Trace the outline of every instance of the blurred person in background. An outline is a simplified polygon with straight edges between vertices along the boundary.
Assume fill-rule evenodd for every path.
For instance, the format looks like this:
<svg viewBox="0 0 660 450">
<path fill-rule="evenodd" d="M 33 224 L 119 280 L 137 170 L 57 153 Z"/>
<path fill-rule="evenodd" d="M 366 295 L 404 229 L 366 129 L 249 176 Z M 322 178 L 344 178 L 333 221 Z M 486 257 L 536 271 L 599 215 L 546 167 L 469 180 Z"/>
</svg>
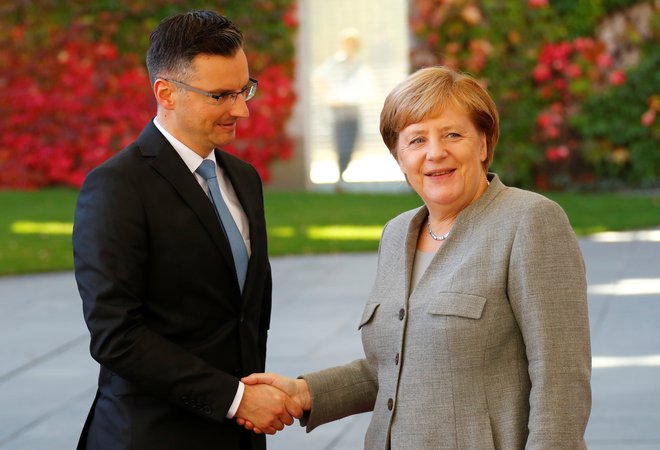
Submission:
<svg viewBox="0 0 660 450">
<path fill-rule="evenodd" d="M 354 28 L 348 28 L 341 31 L 339 35 L 339 48 L 335 54 L 321 65 L 313 74 L 314 83 L 323 103 L 329 108 L 332 116 L 332 136 L 338 162 L 339 178 L 336 190 L 341 191 L 345 186 L 344 174 L 350 162 L 357 143 L 360 130 L 360 123 L 361 105 L 370 98 L 372 91 L 372 78 L 366 65 L 360 57 L 361 40 L 358 30 Z"/>
</svg>

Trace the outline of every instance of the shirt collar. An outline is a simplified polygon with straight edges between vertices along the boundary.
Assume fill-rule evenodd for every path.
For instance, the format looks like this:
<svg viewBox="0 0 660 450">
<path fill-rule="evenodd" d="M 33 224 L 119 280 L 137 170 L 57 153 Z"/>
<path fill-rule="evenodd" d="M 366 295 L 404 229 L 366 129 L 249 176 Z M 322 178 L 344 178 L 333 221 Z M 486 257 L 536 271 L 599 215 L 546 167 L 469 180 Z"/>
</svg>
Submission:
<svg viewBox="0 0 660 450">
<path fill-rule="evenodd" d="M 205 158 L 203 158 L 168 132 L 158 121 L 155 117 L 153 120 L 154 124 L 157 128 L 164 136 L 172 146 L 182 159 L 191 172 L 195 173 L 197 169 L 204 159 L 208 159 L 216 162 L 215 152 L 213 151 Z"/>
</svg>

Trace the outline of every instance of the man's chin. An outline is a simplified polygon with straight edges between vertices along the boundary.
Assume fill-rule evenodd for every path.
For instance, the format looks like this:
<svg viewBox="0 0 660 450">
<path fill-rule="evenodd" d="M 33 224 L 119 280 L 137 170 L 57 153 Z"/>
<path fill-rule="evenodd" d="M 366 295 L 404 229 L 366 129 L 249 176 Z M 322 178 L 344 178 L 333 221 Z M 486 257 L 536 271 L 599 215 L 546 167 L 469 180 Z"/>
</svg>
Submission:
<svg viewBox="0 0 660 450">
<path fill-rule="evenodd" d="M 215 147 L 221 147 L 227 145 L 231 143 L 235 140 L 235 132 L 231 132 L 233 133 L 223 133 L 222 136 L 217 136 L 213 141 Z"/>
</svg>

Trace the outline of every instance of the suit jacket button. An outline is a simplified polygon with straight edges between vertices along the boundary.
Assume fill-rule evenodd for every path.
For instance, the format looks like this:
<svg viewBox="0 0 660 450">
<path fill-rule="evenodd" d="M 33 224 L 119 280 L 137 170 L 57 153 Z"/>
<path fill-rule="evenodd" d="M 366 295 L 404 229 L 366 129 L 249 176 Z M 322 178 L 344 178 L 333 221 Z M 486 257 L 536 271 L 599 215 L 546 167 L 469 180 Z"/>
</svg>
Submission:
<svg viewBox="0 0 660 450">
<path fill-rule="evenodd" d="M 204 406 L 203 410 L 204 414 L 209 415 L 213 414 L 212 413 L 212 410 L 210 406 L 206 405 L 208 406 Z"/>
<path fill-rule="evenodd" d="M 399 320 L 403 320 L 405 316 L 405 311 L 402 307 L 399 312 Z"/>
<path fill-rule="evenodd" d="M 391 398 L 389 398 L 387 402 L 387 406 L 390 411 L 393 409 L 393 399 Z"/>
</svg>

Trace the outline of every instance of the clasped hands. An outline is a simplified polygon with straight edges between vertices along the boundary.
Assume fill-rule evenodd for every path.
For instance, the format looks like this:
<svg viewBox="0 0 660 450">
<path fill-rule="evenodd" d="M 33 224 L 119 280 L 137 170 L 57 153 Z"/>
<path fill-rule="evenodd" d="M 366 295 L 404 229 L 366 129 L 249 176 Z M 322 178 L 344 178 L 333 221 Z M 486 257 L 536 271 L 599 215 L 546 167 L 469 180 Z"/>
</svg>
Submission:
<svg viewBox="0 0 660 450">
<path fill-rule="evenodd" d="M 272 373 L 251 374 L 241 380 L 245 385 L 243 397 L 235 416 L 236 422 L 241 426 L 258 434 L 273 434 L 283 429 L 285 425 L 291 425 L 294 418 L 302 418 L 303 412 L 311 410 L 311 397 L 306 380 L 300 379 L 292 379 Z"/>
</svg>

